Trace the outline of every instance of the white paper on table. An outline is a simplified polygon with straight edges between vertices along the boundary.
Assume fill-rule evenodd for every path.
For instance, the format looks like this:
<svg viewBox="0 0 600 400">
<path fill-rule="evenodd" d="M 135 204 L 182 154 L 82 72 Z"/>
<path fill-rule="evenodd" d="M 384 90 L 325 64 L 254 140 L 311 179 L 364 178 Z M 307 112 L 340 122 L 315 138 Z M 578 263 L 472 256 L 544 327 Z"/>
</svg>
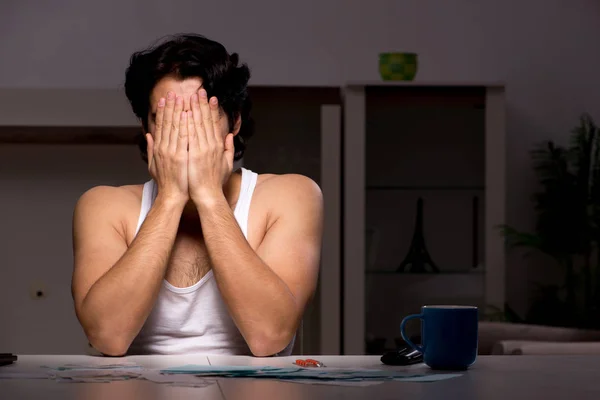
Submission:
<svg viewBox="0 0 600 400">
<path fill-rule="evenodd" d="M 327 381 L 329 380 L 309 379 L 280 379 L 281 381 L 305 384 L 318 384 L 338 386 L 354 386 L 363 387 L 381 384 L 387 380 L 363 380 L 359 381 L 335 380 Z M 408 382 L 435 382 L 443 380 L 450 379 L 462 376 L 462 374 L 427 374 L 429 375 L 416 376 L 392 379 L 391 381 Z"/>
<path fill-rule="evenodd" d="M 52 376 L 60 378 L 92 378 L 96 377 L 109 378 L 135 378 L 139 377 L 143 372 L 139 369 L 120 369 L 112 370 L 106 369 L 94 370 L 88 369 L 90 370 L 76 370 L 54 371 L 50 372 Z"/>
<path fill-rule="evenodd" d="M 140 378 L 157 383 L 166 384 L 173 386 L 202 387 L 209 386 L 216 383 L 217 379 L 211 379 L 188 374 L 161 374 L 159 370 L 144 370 L 141 375 Z"/>
<path fill-rule="evenodd" d="M 330 381 L 310 379 L 305 380 L 299 379 L 292 379 L 288 380 L 284 379 L 280 379 L 279 381 L 294 383 L 306 384 L 321 385 L 342 386 L 346 386 L 363 387 L 377 385 L 381 384 L 385 381 L 350 381 L 336 380 Z"/>
<path fill-rule="evenodd" d="M 141 375 L 142 367 L 134 363 L 128 362 L 124 362 L 116 364 L 114 363 L 74 364 L 65 364 L 49 366 L 45 365 L 41 367 L 46 373 L 50 379 L 54 379 L 60 382 L 87 382 L 102 383 L 114 381 L 119 381 L 138 378 Z"/>
<path fill-rule="evenodd" d="M 453 374 L 449 373 L 442 374 L 431 374 L 406 378 L 393 379 L 397 381 L 408 382 L 435 382 L 443 380 L 450 379 L 462 376 L 462 374 L 458 373 Z"/>
<path fill-rule="evenodd" d="M 30 366 L 23 365 L 18 363 L 16 363 L 9 365 L 0 367 L 0 379 L 49 379 L 50 377 L 49 373 L 47 370 L 40 368 L 33 368 Z"/>
<path fill-rule="evenodd" d="M 129 380 L 126 378 L 117 378 L 115 377 L 111 378 L 107 378 L 99 377 L 97 378 L 60 378 L 56 379 L 56 382 L 63 383 L 108 383 L 125 380 Z"/>
<path fill-rule="evenodd" d="M 53 370 L 61 371 L 74 370 L 112 370 L 135 369 L 141 369 L 142 367 L 132 362 L 121 362 L 123 363 L 104 364 L 100 363 L 88 364 L 62 364 L 49 366 L 47 365 L 41 366 L 41 368 L 45 368 Z"/>
<path fill-rule="evenodd" d="M 45 371 L 44 373 L 40 372 L 20 371 L 12 371 L 0 371 L 0 379 L 47 379 L 51 377 Z"/>
<path fill-rule="evenodd" d="M 160 371 L 168 376 L 189 375 L 197 377 L 249 378 L 260 379 L 268 379 L 306 384 L 319 384 L 343 386 L 368 386 L 382 383 L 386 381 L 419 382 L 433 382 L 458 377 L 462 374 L 433 374 L 415 370 L 370 369 L 364 368 L 312 368 L 261 366 L 223 366 L 201 365 L 185 365 Z"/>
</svg>

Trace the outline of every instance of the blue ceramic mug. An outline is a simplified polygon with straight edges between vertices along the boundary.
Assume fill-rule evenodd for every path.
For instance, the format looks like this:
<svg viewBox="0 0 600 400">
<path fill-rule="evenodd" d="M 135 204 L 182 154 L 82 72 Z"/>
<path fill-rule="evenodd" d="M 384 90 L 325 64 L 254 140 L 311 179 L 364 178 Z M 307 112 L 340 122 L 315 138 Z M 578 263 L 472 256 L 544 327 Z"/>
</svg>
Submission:
<svg viewBox="0 0 600 400">
<path fill-rule="evenodd" d="M 425 364 L 433 369 L 460 370 L 466 369 L 475 362 L 478 349 L 478 308 L 473 306 L 423 306 L 420 314 L 410 315 L 404 318 L 400 327 L 402 337 L 408 345 L 422 353 Z M 416 345 L 407 336 L 405 330 L 406 323 L 412 319 L 421 319 L 422 323 L 421 332 L 421 339 L 422 345 Z"/>
</svg>

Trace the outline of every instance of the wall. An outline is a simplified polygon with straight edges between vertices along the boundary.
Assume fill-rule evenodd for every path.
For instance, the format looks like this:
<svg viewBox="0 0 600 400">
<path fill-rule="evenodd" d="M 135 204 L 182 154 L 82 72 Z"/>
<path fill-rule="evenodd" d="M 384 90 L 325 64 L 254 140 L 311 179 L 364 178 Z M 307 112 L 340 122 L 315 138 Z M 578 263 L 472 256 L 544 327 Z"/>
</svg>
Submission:
<svg viewBox="0 0 600 400">
<path fill-rule="evenodd" d="M 147 178 L 147 170 L 135 146 L 25 145 L 1 145 L 0 150 L 0 180 L 2 187 L 0 214 L 1 271 L 0 280 L 1 306 L 0 352 L 13 352 L 21 354 L 58 353 L 75 354 L 85 352 L 87 342 L 74 314 L 70 289 L 72 268 L 71 224 L 74 205 L 81 194 L 91 187 L 102 184 L 117 185 L 145 182 Z M 44 291 L 44 297 L 38 299 L 35 295 L 37 290 Z"/>
<path fill-rule="evenodd" d="M 131 51 L 145 46 L 156 37 L 178 31 L 196 31 L 223 42 L 230 50 L 238 51 L 253 68 L 253 84 L 336 85 L 348 80 L 377 79 L 377 53 L 383 50 L 411 50 L 420 53 L 419 80 L 471 81 L 478 80 L 504 81 L 507 85 L 508 117 L 508 222 L 522 228 L 532 227 L 533 215 L 529 199 L 535 183 L 527 153 L 533 143 L 549 138 L 563 140 L 581 112 L 588 111 L 600 121 L 600 81 L 596 73 L 600 68 L 600 54 L 595 49 L 595 38 L 600 37 L 600 3 L 594 0 L 517 0 L 495 1 L 373 0 L 369 2 L 343 0 L 286 2 L 272 0 L 199 2 L 194 0 L 166 2 L 154 0 L 103 1 L 94 3 L 65 0 L 38 2 L 31 0 L 3 0 L 0 6 L 0 88 L 114 88 L 122 84 L 124 69 Z M 537 279 L 540 272 L 526 268 L 521 260 L 511 257 L 508 269 L 509 300 L 522 313 L 527 305 L 527 287 L 529 279 Z M 2 179 L 9 179 L 5 169 L 14 164 L 4 162 Z"/>
</svg>

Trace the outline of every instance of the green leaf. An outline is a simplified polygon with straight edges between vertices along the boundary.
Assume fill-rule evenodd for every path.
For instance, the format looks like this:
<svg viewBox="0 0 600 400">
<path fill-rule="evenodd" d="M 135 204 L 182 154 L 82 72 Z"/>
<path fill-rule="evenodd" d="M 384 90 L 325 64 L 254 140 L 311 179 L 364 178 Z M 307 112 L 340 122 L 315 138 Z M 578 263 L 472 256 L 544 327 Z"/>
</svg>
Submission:
<svg viewBox="0 0 600 400">
<path fill-rule="evenodd" d="M 519 231 L 512 227 L 508 225 L 502 225 L 499 227 L 502 235 L 505 239 L 507 248 L 513 248 L 522 247 L 538 249 L 542 249 L 542 243 L 541 239 L 538 235 Z"/>
</svg>

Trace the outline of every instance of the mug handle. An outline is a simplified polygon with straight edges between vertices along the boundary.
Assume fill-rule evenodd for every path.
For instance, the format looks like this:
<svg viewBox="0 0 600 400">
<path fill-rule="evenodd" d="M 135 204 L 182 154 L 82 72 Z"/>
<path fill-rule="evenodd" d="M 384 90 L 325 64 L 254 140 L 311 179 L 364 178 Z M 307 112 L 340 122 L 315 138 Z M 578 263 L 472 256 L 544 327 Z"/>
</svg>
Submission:
<svg viewBox="0 0 600 400">
<path fill-rule="evenodd" d="M 418 351 L 422 353 L 424 353 L 424 347 L 421 345 L 417 345 L 412 342 L 408 337 L 408 336 L 405 331 L 405 328 L 408 321 L 414 319 L 421 319 L 425 316 L 422 314 L 414 314 L 406 317 L 402 320 L 400 328 L 402 338 L 409 346 Z"/>
</svg>

